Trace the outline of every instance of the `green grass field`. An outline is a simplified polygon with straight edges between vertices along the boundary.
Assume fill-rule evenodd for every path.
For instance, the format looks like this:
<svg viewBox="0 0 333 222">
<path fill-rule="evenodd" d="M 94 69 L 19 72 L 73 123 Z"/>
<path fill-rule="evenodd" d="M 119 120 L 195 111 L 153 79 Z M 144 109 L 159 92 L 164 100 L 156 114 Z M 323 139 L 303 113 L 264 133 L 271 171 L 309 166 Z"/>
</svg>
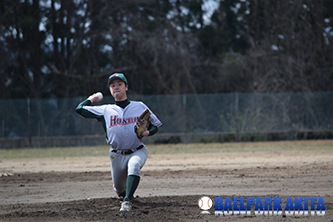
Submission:
<svg viewBox="0 0 333 222">
<path fill-rule="evenodd" d="M 186 144 L 164 145 L 147 145 L 150 154 L 169 154 L 192 153 L 208 153 L 231 152 L 239 152 L 278 151 L 286 151 L 291 150 L 295 151 L 302 150 L 315 150 L 326 151 L 333 150 L 333 140 L 321 140 L 319 141 L 294 141 L 272 142 L 237 143 L 228 143 Z M 9 149 L 4 149 L 0 150 L 0 159 L 32 158 L 41 158 L 64 157 L 74 157 L 97 156 L 103 156 L 108 155 L 109 146 L 82 146 L 80 147 L 72 147 L 50 148 L 31 148 Z"/>
</svg>

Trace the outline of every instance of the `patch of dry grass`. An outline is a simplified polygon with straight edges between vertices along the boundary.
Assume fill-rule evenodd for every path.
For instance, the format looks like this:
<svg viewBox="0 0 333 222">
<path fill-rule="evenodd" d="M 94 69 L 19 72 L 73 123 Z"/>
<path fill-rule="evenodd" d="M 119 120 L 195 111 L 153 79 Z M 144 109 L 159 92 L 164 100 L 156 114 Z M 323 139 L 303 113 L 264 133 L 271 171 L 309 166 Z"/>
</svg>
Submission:
<svg viewBox="0 0 333 222">
<path fill-rule="evenodd" d="M 333 151 L 333 140 L 319 140 L 317 141 L 291 141 L 269 142 L 225 143 L 213 143 L 181 144 L 147 145 L 150 154 L 166 154 L 201 153 L 239 152 L 243 152 L 247 151 L 251 152 L 266 151 L 286 151 L 291 150 L 295 151 L 304 150 Z M 40 158 L 63 157 L 74 157 L 97 156 L 103 156 L 108 155 L 109 146 L 82 146 L 80 147 L 72 147 L 50 148 L 32 148 L 10 149 L 4 149 L 0 150 L 0 158 L 3 159 L 30 158 Z"/>
</svg>

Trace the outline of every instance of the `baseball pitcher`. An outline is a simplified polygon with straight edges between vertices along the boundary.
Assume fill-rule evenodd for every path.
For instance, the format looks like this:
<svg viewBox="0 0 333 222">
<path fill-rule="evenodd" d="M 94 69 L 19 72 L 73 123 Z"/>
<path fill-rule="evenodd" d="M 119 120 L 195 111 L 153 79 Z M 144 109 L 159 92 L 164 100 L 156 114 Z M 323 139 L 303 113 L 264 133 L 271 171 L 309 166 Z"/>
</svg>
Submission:
<svg viewBox="0 0 333 222">
<path fill-rule="evenodd" d="M 111 163 L 111 175 L 113 179 L 113 187 L 119 198 L 123 198 L 120 211 L 130 211 L 132 207 L 132 201 L 134 193 L 138 186 L 141 176 L 140 171 L 146 161 L 148 156 L 148 152 L 142 140 L 143 137 L 155 135 L 162 123 L 156 116 L 143 102 L 135 101 L 130 101 L 127 97 L 128 83 L 126 77 L 121 73 L 114 73 L 109 77 L 108 82 L 110 92 L 115 100 L 115 104 L 111 104 L 96 106 L 91 106 L 95 102 L 103 101 L 103 96 L 100 92 L 91 95 L 77 106 L 76 112 L 86 118 L 94 118 L 102 123 L 106 134 L 106 141 L 110 146 L 109 155 Z"/>
</svg>

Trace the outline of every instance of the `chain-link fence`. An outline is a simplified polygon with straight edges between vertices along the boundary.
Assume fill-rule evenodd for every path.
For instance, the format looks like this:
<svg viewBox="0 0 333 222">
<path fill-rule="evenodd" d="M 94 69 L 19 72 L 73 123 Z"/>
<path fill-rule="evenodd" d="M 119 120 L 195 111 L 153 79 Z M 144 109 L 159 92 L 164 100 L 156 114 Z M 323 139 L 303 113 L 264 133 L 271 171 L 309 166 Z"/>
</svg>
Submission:
<svg viewBox="0 0 333 222">
<path fill-rule="evenodd" d="M 296 93 L 262 94 L 236 93 L 222 94 L 168 95 L 128 95 L 129 99 L 143 101 L 159 118 L 163 124 L 158 133 L 203 133 L 208 132 L 243 133 L 289 131 L 326 131 L 331 132 L 333 128 L 333 92 L 315 92 L 313 93 Z M 79 116 L 75 111 L 76 106 L 86 98 L 65 98 L 63 99 L 24 99 L 0 100 L 0 122 L 1 126 L 0 137 L 5 138 L 32 137 L 65 136 L 100 135 L 104 135 L 103 129 L 99 122 Z M 105 96 L 104 101 L 97 104 L 114 103 L 112 96 Z"/>
</svg>

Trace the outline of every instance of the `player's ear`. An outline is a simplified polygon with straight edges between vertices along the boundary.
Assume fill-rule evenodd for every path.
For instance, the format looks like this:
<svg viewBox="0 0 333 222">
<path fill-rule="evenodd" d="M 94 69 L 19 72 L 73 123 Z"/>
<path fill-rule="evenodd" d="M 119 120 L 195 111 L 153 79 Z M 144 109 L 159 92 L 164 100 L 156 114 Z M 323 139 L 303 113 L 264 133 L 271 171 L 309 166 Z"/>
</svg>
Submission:
<svg viewBox="0 0 333 222">
<path fill-rule="evenodd" d="M 126 85 L 126 91 L 128 91 L 128 85 Z"/>
<path fill-rule="evenodd" d="M 109 91 L 112 96 L 111 86 L 109 86 Z"/>
</svg>

